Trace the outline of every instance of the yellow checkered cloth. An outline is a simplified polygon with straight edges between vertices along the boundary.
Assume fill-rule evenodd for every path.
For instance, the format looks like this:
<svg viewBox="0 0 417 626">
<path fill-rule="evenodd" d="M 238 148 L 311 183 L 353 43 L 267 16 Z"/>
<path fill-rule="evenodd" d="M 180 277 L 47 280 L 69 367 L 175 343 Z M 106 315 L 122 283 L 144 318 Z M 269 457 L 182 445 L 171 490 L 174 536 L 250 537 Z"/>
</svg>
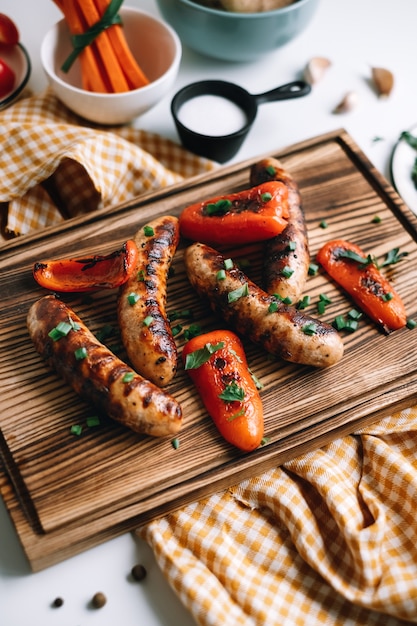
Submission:
<svg viewBox="0 0 417 626">
<path fill-rule="evenodd" d="M 210 161 L 196 156 L 184 150 L 181 146 L 158 135 L 128 126 L 120 127 L 92 128 L 64 107 L 48 88 L 44 93 L 22 99 L 11 107 L 0 113 L 0 135 L 2 139 L 0 159 L 0 205 L 6 208 L 6 219 L 3 228 L 4 234 L 19 235 L 59 223 L 64 219 L 100 208 L 110 207 L 140 195 L 182 180 L 187 177 L 211 170 L 216 166 Z"/>
<path fill-rule="evenodd" d="M 417 407 L 398 413 L 352 435 L 343 438 L 274 469 L 138 529 L 137 533 L 151 545 L 161 568 L 172 587 L 199 624 L 205 626 L 394 626 L 417 621 Z"/>
</svg>

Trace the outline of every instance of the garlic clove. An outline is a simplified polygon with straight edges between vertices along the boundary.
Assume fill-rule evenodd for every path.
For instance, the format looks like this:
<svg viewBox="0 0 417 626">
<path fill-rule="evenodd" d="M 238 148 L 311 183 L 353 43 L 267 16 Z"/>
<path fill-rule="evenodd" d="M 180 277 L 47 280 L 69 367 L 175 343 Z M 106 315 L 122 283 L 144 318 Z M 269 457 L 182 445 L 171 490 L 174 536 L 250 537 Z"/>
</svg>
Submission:
<svg viewBox="0 0 417 626">
<path fill-rule="evenodd" d="M 333 111 L 333 113 L 337 114 L 350 112 L 358 105 L 359 99 L 357 93 L 353 91 L 348 91 Z"/>
<path fill-rule="evenodd" d="M 330 60 L 324 57 L 313 57 L 306 65 L 304 72 L 304 79 L 311 85 L 315 84 L 321 80 L 328 69 L 331 65 Z"/>
<path fill-rule="evenodd" d="M 393 88 L 394 84 L 394 77 L 391 71 L 385 68 L 377 67 L 371 68 L 372 74 L 372 79 L 376 88 L 379 97 L 383 98 L 387 98 L 390 94 Z"/>
</svg>

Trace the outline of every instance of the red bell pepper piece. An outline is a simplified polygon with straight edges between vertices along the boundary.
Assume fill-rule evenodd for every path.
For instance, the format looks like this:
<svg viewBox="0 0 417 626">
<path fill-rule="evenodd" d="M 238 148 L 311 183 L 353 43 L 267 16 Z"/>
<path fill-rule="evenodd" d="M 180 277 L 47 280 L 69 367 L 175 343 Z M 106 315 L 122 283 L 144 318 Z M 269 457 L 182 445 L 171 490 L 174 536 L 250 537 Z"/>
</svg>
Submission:
<svg viewBox="0 0 417 626">
<path fill-rule="evenodd" d="M 264 431 L 263 407 L 257 386 L 248 368 L 247 360 L 241 341 L 234 333 L 224 330 L 216 330 L 192 338 L 185 344 L 182 354 L 184 366 L 197 389 L 206 409 L 223 438 L 234 446 L 246 452 L 254 450 L 261 444 Z"/>
<path fill-rule="evenodd" d="M 121 248 L 105 256 L 99 255 L 87 257 L 36 262 L 33 268 L 33 276 L 40 285 L 48 290 L 60 292 L 85 292 L 103 289 L 110 289 L 118 287 L 126 282 L 136 268 L 138 260 L 138 250 L 136 244 L 133 240 L 127 240 Z"/>
<path fill-rule="evenodd" d="M 371 259 L 365 255 L 361 248 L 354 243 L 339 239 L 327 243 L 318 251 L 317 260 L 327 273 L 344 289 L 367 316 L 381 326 L 386 333 L 406 326 L 407 318 L 405 308 L 401 298 Z"/>
<path fill-rule="evenodd" d="M 238 245 L 265 240 L 273 237 L 281 233 L 287 225 L 288 211 L 288 191 L 286 185 L 278 181 L 269 181 L 240 192 L 215 197 L 208 200 L 190 205 L 184 208 L 179 218 L 180 230 L 183 237 L 211 245 Z"/>
</svg>

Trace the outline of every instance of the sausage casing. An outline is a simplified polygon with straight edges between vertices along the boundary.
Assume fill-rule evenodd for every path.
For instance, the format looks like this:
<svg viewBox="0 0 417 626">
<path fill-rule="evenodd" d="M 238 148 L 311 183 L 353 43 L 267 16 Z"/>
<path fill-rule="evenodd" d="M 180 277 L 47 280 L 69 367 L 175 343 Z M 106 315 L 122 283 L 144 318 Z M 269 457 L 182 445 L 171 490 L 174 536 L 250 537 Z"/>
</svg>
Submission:
<svg viewBox="0 0 417 626">
<path fill-rule="evenodd" d="M 27 324 L 30 336 L 37 351 L 60 376 L 84 399 L 93 403 L 97 408 L 113 419 L 138 433 L 154 436 L 165 436 L 177 433 L 182 425 L 182 411 L 180 405 L 174 398 L 158 387 L 135 372 L 98 340 L 71 308 L 54 296 L 48 295 L 35 302 L 30 308 L 27 317 Z M 67 334 L 55 340 L 48 335 L 61 323 L 70 324 L 71 328 Z"/>
<path fill-rule="evenodd" d="M 250 170 L 250 184 L 254 186 L 270 180 L 276 180 L 284 183 L 288 190 L 288 209 L 289 213 L 288 224 L 282 233 L 266 241 L 263 248 L 263 286 L 268 293 L 278 295 L 282 298 L 288 298 L 295 305 L 302 295 L 308 274 L 310 259 L 307 228 L 300 194 L 297 184 L 290 174 L 285 170 L 277 159 L 269 157 L 253 164 Z"/>
<path fill-rule="evenodd" d="M 134 237 L 138 250 L 138 262 L 137 269 L 119 291 L 118 304 L 118 318 L 122 340 L 129 359 L 136 371 L 159 386 L 166 386 L 175 375 L 178 363 L 177 349 L 165 308 L 166 304 L 167 283 L 169 268 L 179 242 L 179 225 L 178 218 L 171 216 L 164 216 L 155 219 L 139 230 Z"/>
<path fill-rule="evenodd" d="M 272 295 L 268 294 L 252 281 L 235 265 L 230 269 L 225 269 L 225 259 L 219 252 L 201 243 L 196 243 L 186 249 L 184 259 L 189 280 L 200 296 L 207 297 L 213 310 L 234 327 L 236 331 L 261 346 L 273 355 L 288 361 L 318 367 L 326 367 L 334 364 L 342 358 L 344 349 L 341 337 L 332 326 L 309 316 L 291 306 L 286 305 Z M 221 271 L 222 279 L 218 278 Z"/>
</svg>

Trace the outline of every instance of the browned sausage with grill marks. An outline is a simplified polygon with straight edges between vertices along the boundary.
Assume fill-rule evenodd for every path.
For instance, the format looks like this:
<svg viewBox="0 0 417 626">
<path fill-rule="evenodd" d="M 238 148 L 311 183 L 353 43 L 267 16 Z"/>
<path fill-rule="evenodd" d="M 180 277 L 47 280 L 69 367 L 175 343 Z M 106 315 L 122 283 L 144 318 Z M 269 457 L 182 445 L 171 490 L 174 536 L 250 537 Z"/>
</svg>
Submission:
<svg viewBox="0 0 417 626">
<path fill-rule="evenodd" d="M 213 310 L 234 327 L 236 331 L 261 346 L 270 353 L 287 361 L 318 367 L 326 367 L 337 363 L 343 356 L 344 347 L 340 335 L 332 326 L 302 313 L 293 306 L 286 305 L 272 295 L 268 294 L 254 283 L 235 265 L 230 269 L 225 268 L 225 258 L 217 251 L 201 243 L 196 243 L 186 249 L 184 259 L 189 280 L 200 296 L 207 297 Z M 219 270 L 223 278 L 219 279 Z"/>
<path fill-rule="evenodd" d="M 30 336 L 37 351 L 58 374 L 84 399 L 91 402 L 101 411 L 113 419 L 138 433 L 159 437 L 176 434 L 182 425 L 182 411 L 180 405 L 174 398 L 158 387 L 135 372 L 98 340 L 71 308 L 54 296 L 48 295 L 35 302 L 30 308 L 27 317 L 27 324 Z M 55 328 L 62 323 L 66 324 L 68 332 L 59 337 L 60 333 Z M 51 331 L 57 335 L 55 339 L 48 336 Z"/>
<path fill-rule="evenodd" d="M 155 219 L 139 230 L 134 237 L 139 253 L 137 269 L 119 291 L 118 304 L 118 317 L 122 340 L 127 352 L 129 359 L 136 371 L 159 386 L 166 386 L 172 379 L 176 373 L 178 361 L 177 349 L 165 308 L 166 304 L 167 283 L 169 268 L 179 242 L 179 222 L 175 216 L 164 216 Z"/>
<path fill-rule="evenodd" d="M 255 186 L 267 181 L 274 180 L 282 182 L 288 187 L 288 207 L 289 213 L 288 224 L 282 233 L 264 243 L 263 272 L 263 284 L 266 291 L 271 294 L 277 294 L 282 298 L 289 298 L 294 305 L 301 297 L 307 279 L 310 260 L 307 229 L 299 189 L 294 179 L 282 166 L 279 160 L 269 157 L 253 164 L 250 170 L 250 185 Z"/>
</svg>

